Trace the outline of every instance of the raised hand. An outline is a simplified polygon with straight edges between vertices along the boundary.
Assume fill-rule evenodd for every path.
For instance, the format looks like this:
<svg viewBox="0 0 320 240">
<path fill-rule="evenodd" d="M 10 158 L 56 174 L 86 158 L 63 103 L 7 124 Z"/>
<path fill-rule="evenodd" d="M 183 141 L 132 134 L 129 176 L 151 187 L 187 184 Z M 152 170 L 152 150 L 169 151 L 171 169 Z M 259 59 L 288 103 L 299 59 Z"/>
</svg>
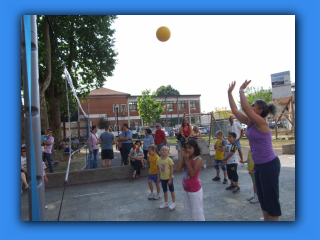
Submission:
<svg viewBox="0 0 320 240">
<path fill-rule="evenodd" d="M 245 80 L 245 82 L 241 85 L 240 90 L 242 90 L 246 89 L 246 87 L 250 84 L 251 80 L 247 81 L 249 80 Z"/>
<path fill-rule="evenodd" d="M 234 80 L 230 85 L 229 83 L 228 93 L 231 93 L 233 90 L 236 84 L 236 83 Z"/>
</svg>

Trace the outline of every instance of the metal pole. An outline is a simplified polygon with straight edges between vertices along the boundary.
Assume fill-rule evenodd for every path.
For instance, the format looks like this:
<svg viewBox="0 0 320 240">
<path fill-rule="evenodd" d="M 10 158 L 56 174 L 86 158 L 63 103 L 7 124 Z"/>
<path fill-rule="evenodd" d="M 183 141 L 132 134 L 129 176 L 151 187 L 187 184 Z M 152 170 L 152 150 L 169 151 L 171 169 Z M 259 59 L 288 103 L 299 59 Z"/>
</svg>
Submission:
<svg viewBox="0 0 320 240">
<path fill-rule="evenodd" d="M 36 15 L 24 15 L 21 19 L 21 27 L 23 66 L 23 78 L 24 100 L 24 108 L 25 112 L 24 116 L 25 126 L 26 146 L 27 160 L 28 176 L 27 180 L 29 186 L 28 191 L 29 213 L 29 217 L 30 221 L 45 221 L 45 199 L 44 192 L 43 171 L 42 160 L 40 118 L 40 103 L 38 77 L 38 53 L 37 32 Z"/>
</svg>

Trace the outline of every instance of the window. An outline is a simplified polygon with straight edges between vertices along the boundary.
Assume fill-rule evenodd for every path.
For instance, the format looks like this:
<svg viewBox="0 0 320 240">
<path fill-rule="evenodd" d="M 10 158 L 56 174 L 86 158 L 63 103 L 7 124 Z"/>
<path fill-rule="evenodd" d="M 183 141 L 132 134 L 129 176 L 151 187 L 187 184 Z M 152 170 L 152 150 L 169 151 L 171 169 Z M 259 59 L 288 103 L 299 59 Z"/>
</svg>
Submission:
<svg viewBox="0 0 320 240">
<path fill-rule="evenodd" d="M 121 104 L 121 117 L 125 117 L 126 113 L 125 115 L 126 111 L 126 105 L 125 104 Z"/>
<path fill-rule="evenodd" d="M 199 104 L 199 101 L 197 100 L 194 100 L 190 101 L 190 109 L 197 109 L 196 104 Z"/>
<path fill-rule="evenodd" d="M 129 104 L 129 112 L 137 112 L 138 111 L 137 106 L 137 102 L 132 102 L 130 103 Z"/>
<path fill-rule="evenodd" d="M 185 107 L 187 103 L 187 101 L 179 101 L 178 106 L 179 104 L 179 110 L 185 110 Z"/>
<path fill-rule="evenodd" d="M 120 105 L 116 104 L 117 105 L 113 104 L 113 113 L 115 113 L 115 109 L 116 107 L 119 113 L 119 106 Z"/>
<path fill-rule="evenodd" d="M 174 102 L 172 101 L 167 101 L 167 110 L 173 110 L 174 108 Z"/>
</svg>

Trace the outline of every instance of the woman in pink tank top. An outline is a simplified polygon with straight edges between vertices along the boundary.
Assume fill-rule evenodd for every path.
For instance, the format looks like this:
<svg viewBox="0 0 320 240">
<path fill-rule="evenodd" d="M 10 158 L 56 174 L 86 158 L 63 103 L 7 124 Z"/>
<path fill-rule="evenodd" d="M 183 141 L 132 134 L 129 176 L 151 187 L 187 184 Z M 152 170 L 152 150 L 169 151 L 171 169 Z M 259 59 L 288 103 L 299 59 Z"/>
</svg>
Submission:
<svg viewBox="0 0 320 240">
<path fill-rule="evenodd" d="M 182 157 L 177 166 L 176 171 L 179 171 L 183 170 L 183 177 L 182 184 L 185 191 L 184 202 L 184 207 L 187 219 L 187 220 L 192 221 L 205 221 L 203 210 L 203 193 L 201 184 L 198 177 L 201 170 L 203 161 L 200 155 L 200 148 L 197 143 L 195 139 L 191 139 L 186 143 L 185 143 L 184 147 L 181 151 Z"/>
<path fill-rule="evenodd" d="M 246 135 L 249 141 L 253 162 L 255 163 L 254 170 L 255 181 L 259 200 L 265 221 L 278 221 L 281 214 L 281 209 L 279 199 L 279 177 L 281 165 L 279 159 L 273 151 L 271 133 L 269 125 L 266 120 L 266 117 L 270 114 L 275 116 L 277 113 L 279 108 L 276 104 L 272 103 L 267 104 L 264 100 L 260 99 L 255 100 L 250 107 L 244 91 L 251 81 L 246 80 L 240 87 L 239 91 L 241 107 L 244 113 L 240 112 L 233 98 L 232 93 L 235 86 L 235 82 L 233 82 L 229 85 L 228 94 L 230 107 L 233 113 L 241 123 L 247 124 Z"/>
</svg>

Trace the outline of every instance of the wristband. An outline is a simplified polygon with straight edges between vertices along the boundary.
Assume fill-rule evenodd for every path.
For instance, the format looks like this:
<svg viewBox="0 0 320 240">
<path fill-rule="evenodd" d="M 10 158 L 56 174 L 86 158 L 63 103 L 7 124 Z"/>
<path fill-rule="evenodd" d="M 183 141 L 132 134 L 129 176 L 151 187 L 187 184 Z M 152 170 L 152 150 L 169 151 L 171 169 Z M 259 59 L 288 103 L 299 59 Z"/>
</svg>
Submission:
<svg viewBox="0 0 320 240">
<path fill-rule="evenodd" d="M 240 88 L 239 93 L 244 92 L 244 91 L 245 90 L 241 89 Z"/>
</svg>

